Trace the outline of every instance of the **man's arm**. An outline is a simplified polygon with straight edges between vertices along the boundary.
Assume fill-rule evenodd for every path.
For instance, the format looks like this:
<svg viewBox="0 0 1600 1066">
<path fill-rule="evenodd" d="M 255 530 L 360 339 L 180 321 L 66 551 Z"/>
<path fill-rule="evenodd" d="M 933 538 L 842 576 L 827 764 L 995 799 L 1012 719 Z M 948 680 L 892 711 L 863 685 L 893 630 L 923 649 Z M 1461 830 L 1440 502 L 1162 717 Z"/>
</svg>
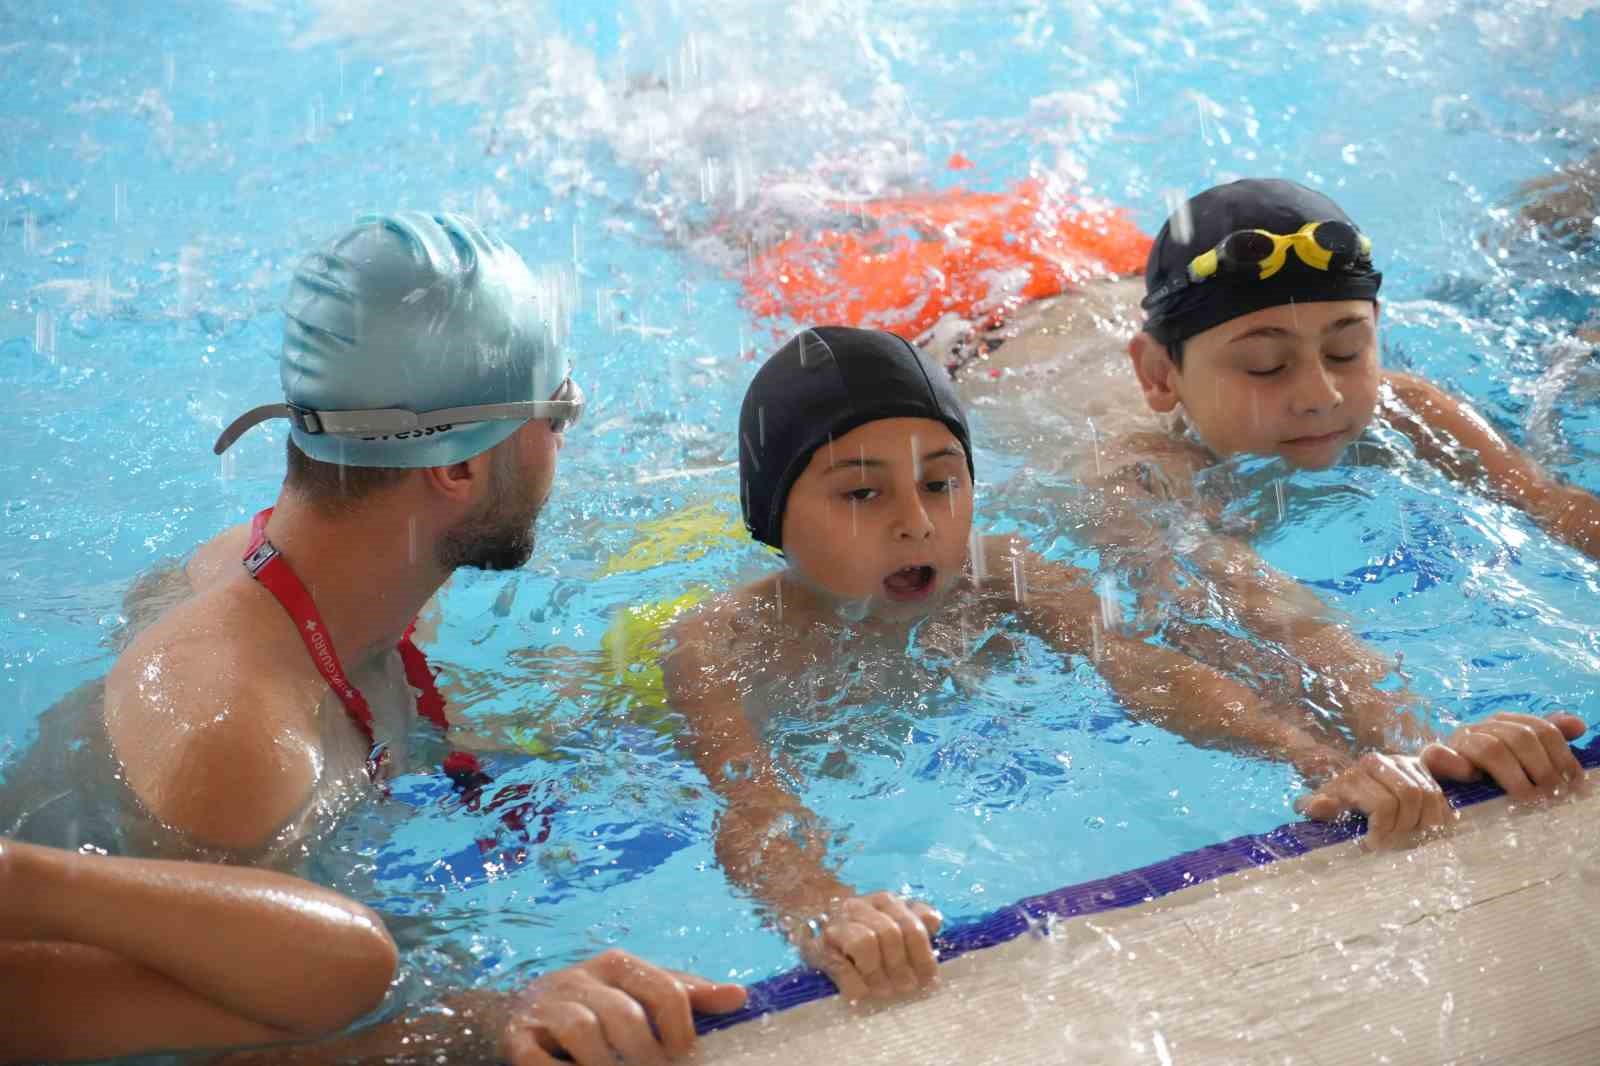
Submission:
<svg viewBox="0 0 1600 1066">
<path fill-rule="evenodd" d="M 884 998 L 911 991 L 937 974 L 930 939 L 941 923 L 937 911 L 919 902 L 905 901 L 885 891 L 862 896 L 825 866 L 828 833 L 819 818 L 789 789 L 745 714 L 740 695 L 724 662 L 714 652 L 715 609 L 681 621 L 674 629 L 675 645 L 663 660 L 669 701 L 687 720 L 684 743 L 714 790 L 726 800 L 714 847 L 727 876 L 767 906 L 807 960 L 828 973 L 848 999 Z"/>
<path fill-rule="evenodd" d="M 243 868 L 79 854 L 0 840 L 0 1002 L 0 1061 L 92 1059 L 169 1049 L 225 1046 L 301 1038 L 335 1031 L 377 1008 L 397 965 L 395 947 L 381 921 L 368 909 L 335 893 L 287 875 Z"/>
<path fill-rule="evenodd" d="M 1411 439 L 1419 455 L 1456 480 L 1481 483 L 1489 494 L 1524 511 L 1551 535 L 1596 559 L 1600 559 L 1600 499 L 1579 487 L 1561 483 L 1531 457 L 1497 433 L 1475 409 L 1417 375 L 1388 372 L 1383 377 L 1388 388 L 1382 402 L 1382 412 L 1387 421 Z"/>
<path fill-rule="evenodd" d="M 371 1029 L 326 1041 L 229 1055 L 212 1066 L 330 1066 L 368 1062 L 385 1066 L 435 1066 L 439 1063 L 505 1062 L 512 1066 L 552 1066 L 569 1060 L 583 1066 L 615 1066 L 619 1063 L 655 1063 L 689 1054 L 696 1044 L 693 1013 L 725 1013 L 743 1006 L 747 994 L 742 987 L 658 967 L 615 948 L 583 962 L 538 977 L 516 993 L 479 990 L 459 992 L 432 1003 L 418 1005 Z"/>
</svg>

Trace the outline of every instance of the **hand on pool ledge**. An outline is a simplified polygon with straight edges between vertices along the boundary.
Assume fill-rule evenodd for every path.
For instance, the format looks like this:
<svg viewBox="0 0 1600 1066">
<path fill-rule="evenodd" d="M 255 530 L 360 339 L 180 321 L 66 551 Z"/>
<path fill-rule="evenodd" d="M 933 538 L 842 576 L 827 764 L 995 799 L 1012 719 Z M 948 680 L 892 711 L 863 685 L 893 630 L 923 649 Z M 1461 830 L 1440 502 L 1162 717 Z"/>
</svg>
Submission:
<svg viewBox="0 0 1600 1066">
<path fill-rule="evenodd" d="M 1370 752 L 1312 792 L 1296 800 L 1295 809 L 1313 820 L 1328 821 L 1357 812 L 1367 816 L 1368 830 L 1363 843 L 1374 848 L 1399 847 L 1409 842 L 1414 832 L 1440 828 L 1452 823 L 1456 818 L 1436 780 L 1429 773 L 1421 757 Z"/>
<path fill-rule="evenodd" d="M 828 910 L 790 932 L 804 961 L 827 974 L 847 1001 L 855 1003 L 873 1000 L 882 1001 L 913 994 L 937 978 L 937 961 L 931 941 L 942 924 L 942 916 L 929 905 L 884 891 L 845 898 L 830 903 Z"/>
<path fill-rule="evenodd" d="M 554 1053 L 562 1053 L 581 1066 L 612 1066 L 616 1063 L 656 1063 L 690 1053 L 696 1041 L 692 1013 L 725 1013 L 742 1007 L 747 996 L 743 988 L 657 967 L 615 948 L 582 963 L 541 976 L 516 994 L 499 1040 L 500 1057 L 511 1066 L 545 1066 L 559 1062 Z"/>
<path fill-rule="evenodd" d="M 1483 720 L 1463 725 L 1443 740 L 1426 746 L 1419 755 L 1429 772 L 1438 780 L 1473 781 L 1487 775 L 1515 802 L 1524 803 L 1557 797 L 1567 791 L 1586 796 L 1591 791 L 1585 771 L 1568 744 L 1588 730 L 1586 724 L 1574 715 L 1558 712 L 1545 717 L 1515 712 L 1498 712 Z"/>
</svg>

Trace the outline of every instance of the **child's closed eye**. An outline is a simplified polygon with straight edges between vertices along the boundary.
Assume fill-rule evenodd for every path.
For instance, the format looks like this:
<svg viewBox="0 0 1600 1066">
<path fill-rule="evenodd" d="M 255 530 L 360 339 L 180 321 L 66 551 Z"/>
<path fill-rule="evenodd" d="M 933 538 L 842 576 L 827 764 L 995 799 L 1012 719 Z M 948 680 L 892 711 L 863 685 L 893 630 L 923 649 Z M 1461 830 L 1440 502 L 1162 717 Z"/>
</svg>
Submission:
<svg viewBox="0 0 1600 1066">
<path fill-rule="evenodd" d="M 865 502 L 874 498 L 879 494 L 879 490 L 869 487 L 858 487 L 842 493 L 843 498 L 853 502 Z"/>
</svg>

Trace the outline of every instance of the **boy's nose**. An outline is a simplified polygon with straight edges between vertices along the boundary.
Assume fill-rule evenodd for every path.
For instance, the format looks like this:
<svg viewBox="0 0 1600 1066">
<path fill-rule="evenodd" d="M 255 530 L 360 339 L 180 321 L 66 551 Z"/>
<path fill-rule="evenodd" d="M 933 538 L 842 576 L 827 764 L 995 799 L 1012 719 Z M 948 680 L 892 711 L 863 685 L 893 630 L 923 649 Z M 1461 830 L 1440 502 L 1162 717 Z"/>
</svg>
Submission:
<svg viewBox="0 0 1600 1066">
<path fill-rule="evenodd" d="M 1335 408 L 1342 403 L 1343 397 L 1331 375 L 1319 361 L 1315 366 L 1299 375 L 1291 399 L 1294 413 L 1315 413 Z"/>
<path fill-rule="evenodd" d="M 926 540 L 932 536 L 935 528 L 929 515 L 919 500 L 915 500 L 903 508 L 896 517 L 894 532 L 897 539 L 906 540 Z"/>
</svg>

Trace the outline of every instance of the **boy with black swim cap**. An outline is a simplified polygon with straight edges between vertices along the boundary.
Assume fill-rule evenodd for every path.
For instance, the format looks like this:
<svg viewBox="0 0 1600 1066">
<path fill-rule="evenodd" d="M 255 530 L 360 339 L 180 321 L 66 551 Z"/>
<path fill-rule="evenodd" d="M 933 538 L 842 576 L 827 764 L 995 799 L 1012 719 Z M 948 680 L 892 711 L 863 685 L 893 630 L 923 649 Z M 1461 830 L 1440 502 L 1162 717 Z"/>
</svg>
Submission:
<svg viewBox="0 0 1600 1066">
<path fill-rule="evenodd" d="M 713 599 L 674 625 L 664 669 L 668 697 L 686 719 L 685 743 L 726 804 L 715 847 L 730 877 L 763 901 L 809 962 L 828 972 L 848 999 L 883 998 L 912 991 L 936 974 L 930 939 L 941 919 L 929 906 L 884 892 L 860 895 L 824 864 L 828 833 L 793 790 L 761 734 L 769 718 L 891 695 L 899 687 L 940 687 L 953 671 L 1005 665 L 1012 617 L 1062 653 L 1089 655 L 1127 708 L 1201 744 L 1267 753 L 1322 777 L 1350 760 L 1341 752 L 1234 680 L 1182 654 L 1102 625 L 1100 602 L 1082 572 L 1043 559 L 1017 537 L 973 535 L 973 458 L 967 420 L 947 373 L 903 339 L 888 333 L 826 325 L 801 332 L 768 360 L 753 379 L 741 409 L 739 440 L 742 507 L 751 535 L 783 553 L 786 568 Z M 1374 800 L 1404 799 L 1403 811 L 1373 820 L 1375 837 L 1443 823 L 1449 811 L 1435 782 L 1416 764 L 1375 756 L 1338 773 L 1316 798 L 1327 816 L 1348 809 L 1375 814 Z M 966 631 L 992 634 L 979 649 L 966 647 Z M 871 691 L 851 691 L 866 677 Z"/>
<path fill-rule="evenodd" d="M 1275 456 L 1294 468 L 1319 469 L 1333 465 L 1376 422 L 1408 437 L 1417 454 L 1446 473 L 1526 512 L 1552 535 L 1600 559 L 1600 501 L 1580 488 L 1560 482 L 1497 433 L 1478 412 L 1421 377 L 1380 368 L 1377 323 L 1381 275 L 1373 264 L 1373 243 L 1330 198 L 1282 180 L 1244 180 L 1206 190 L 1192 199 L 1160 230 L 1146 266 L 1145 324 L 1127 348 L 1148 408 L 1171 418 L 1172 435 L 1122 441 L 1116 469 L 1101 480 L 1118 502 L 1097 536 L 1109 545 L 1140 526 L 1138 497 L 1192 496 L 1195 475 L 1221 459 L 1240 454 Z M 1257 635 L 1284 648 L 1322 690 L 1359 742 L 1386 748 L 1400 734 L 1426 735 L 1402 710 L 1402 696 L 1378 685 L 1394 668 L 1327 615 L 1317 597 L 1261 560 L 1244 540 L 1212 528 L 1202 546 L 1185 554 L 1233 616 Z M 1501 713 L 1459 729 L 1448 742 L 1466 761 L 1429 755 L 1427 765 L 1436 776 L 1461 779 L 1485 771 L 1517 799 L 1582 786 L 1582 776 L 1566 742 L 1585 731 L 1579 718 Z M 1218 650 L 1216 634 L 1189 633 L 1236 661 L 1248 661 L 1251 646 L 1242 640 Z"/>
</svg>

